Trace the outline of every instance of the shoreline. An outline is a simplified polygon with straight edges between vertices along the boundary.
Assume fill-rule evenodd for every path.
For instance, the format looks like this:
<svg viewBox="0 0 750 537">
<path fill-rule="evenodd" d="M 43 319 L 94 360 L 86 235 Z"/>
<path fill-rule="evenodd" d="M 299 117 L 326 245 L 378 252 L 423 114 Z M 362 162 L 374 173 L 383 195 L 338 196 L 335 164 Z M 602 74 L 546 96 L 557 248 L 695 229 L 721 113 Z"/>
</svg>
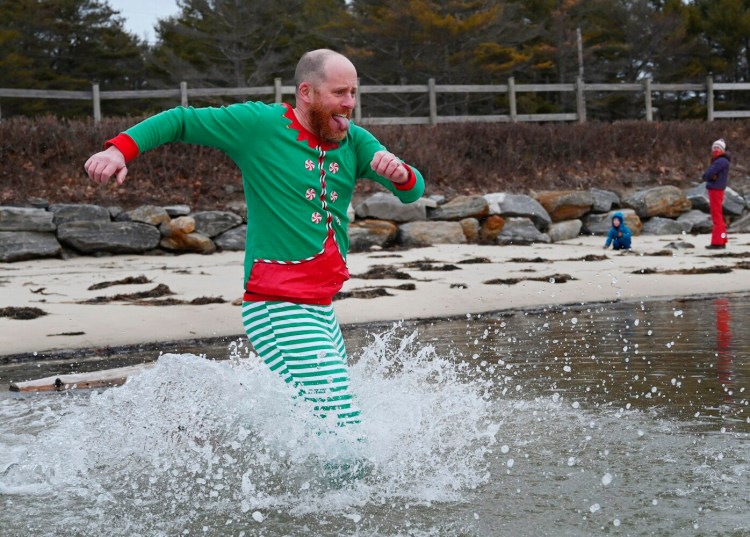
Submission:
<svg viewBox="0 0 750 537">
<path fill-rule="evenodd" d="M 395 320 L 388 320 L 341 324 L 345 339 L 347 331 L 356 330 L 374 331 L 387 329 L 395 323 L 418 326 L 427 323 L 456 321 L 465 319 L 467 315 L 496 317 L 505 316 L 511 317 L 520 314 L 537 314 L 560 311 L 565 309 L 574 310 L 588 306 L 601 306 L 605 305 L 679 301 L 698 301 L 727 298 L 750 296 L 750 290 L 727 293 L 702 293 L 683 295 L 634 298 L 623 300 L 588 302 L 576 302 L 503 309 L 470 314 Z M 61 360 L 75 360 L 105 354 L 123 356 L 164 351 L 163 346 L 188 347 L 212 346 L 227 344 L 238 339 L 246 340 L 246 335 L 238 333 L 234 335 L 214 336 L 165 341 L 157 341 L 111 346 L 86 347 L 56 350 L 25 352 L 14 354 L 0 354 L 0 365 L 35 361 L 47 358 Z"/>
<path fill-rule="evenodd" d="M 696 299 L 750 292 L 750 280 L 746 265 L 750 260 L 750 234 L 732 235 L 728 250 L 718 253 L 704 248 L 709 236 L 635 236 L 633 254 L 602 250 L 603 237 L 581 237 L 560 243 L 504 246 L 464 245 L 442 245 L 402 250 L 382 250 L 348 255 L 350 278 L 342 292 L 379 290 L 390 296 L 334 300 L 333 305 L 344 331 L 355 327 L 384 325 L 395 322 L 443 320 L 477 314 L 499 314 L 570 306 L 646 300 Z M 66 260 L 40 260 L 0 265 L 0 307 L 37 307 L 48 314 L 28 321 L 0 317 L 0 362 L 81 356 L 94 349 L 107 352 L 144 347 L 155 349 L 184 342 L 244 338 L 238 306 L 231 303 L 241 297 L 242 252 L 227 252 L 211 255 L 82 257 Z M 100 304 L 80 303 L 93 298 L 149 290 L 162 283 L 174 293 L 170 298 L 187 301 L 202 297 L 222 297 L 226 302 L 201 305 L 140 305 L 119 301 Z M 387 266 L 407 275 L 406 279 L 362 279 L 377 266 Z M 143 274 L 149 282 L 132 285 L 120 284 L 98 290 L 87 289 L 93 284 L 118 281 Z M 695 248 L 667 249 L 669 243 L 691 243 Z M 414 291 L 398 286 L 413 284 Z M 499 279 L 506 283 L 487 283 Z"/>
</svg>

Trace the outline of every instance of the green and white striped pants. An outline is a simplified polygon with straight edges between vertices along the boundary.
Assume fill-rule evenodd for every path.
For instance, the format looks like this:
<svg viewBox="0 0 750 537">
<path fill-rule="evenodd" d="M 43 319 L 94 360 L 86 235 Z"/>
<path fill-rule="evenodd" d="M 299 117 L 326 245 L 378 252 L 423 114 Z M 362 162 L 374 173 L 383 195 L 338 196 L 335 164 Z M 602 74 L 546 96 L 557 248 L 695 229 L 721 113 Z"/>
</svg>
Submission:
<svg viewBox="0 0 750 537">
<path fill-rule="evenodd" d="M 299 396 L 312 404 L 314 414 L 326 419 L 335 419 L 336 424 L 341 426 L 360 422 L 360 411 L 353 402 L 344 341 L 332 306 L 309 305 L 286 302 L 265 301 L 261 302 L 243 302 L 242 309 L 243 325 L 249 339 L 260 358 L 287 383 L 292 385 Z"/>
</svg>

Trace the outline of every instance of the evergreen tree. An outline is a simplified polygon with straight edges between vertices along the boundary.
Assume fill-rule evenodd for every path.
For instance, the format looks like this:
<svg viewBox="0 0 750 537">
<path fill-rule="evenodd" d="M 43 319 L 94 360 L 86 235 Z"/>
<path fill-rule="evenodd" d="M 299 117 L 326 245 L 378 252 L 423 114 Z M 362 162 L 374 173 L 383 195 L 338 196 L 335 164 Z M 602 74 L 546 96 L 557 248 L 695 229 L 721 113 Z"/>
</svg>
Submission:
<svg viewBox="0 0 750 537">
<path fill-rule="evenodd" d="M 692 30 L 701 36 L 701 40 L 705 47 L 701 60 L 702 70 L 707 74 L 712 74 L 716 80 L 730 82 L 750 82 L 750 0 L 695 0 L 690 7 Z"/>
<path fill-rule="evenodd" d="M 270 84 L 275 76 L 291 82 L 298 57 L 307 49 L 328 46 L 325 39 L 325 28 L 345 7 L 345 0 L 179 0 L 180 12 L 177 16 L 159 22 L 157 29 L 158 41 L 152 57 L 153 64 L 158 70 L 163 82 L 172 86 L 180 81 L 186 81 L 192 86 L 240 87 Z"/>
<path fill-rule="evenodd" d="M 485 0 L 353 0 L 351 4 L 351 15 L 348 22 L 351 39 L 347 52 L 358 67 L 363 84 L 424 84 L 432 77 L 440 84 L 467 84 L 497 80 L 502 73 L 496 64 L 508 62 L 509 50 L 497 44 L 508 21 L 504 17 L 504 2 Z M 427 115 L 428 100 L 424 94 L 393 94 L 387 97 L 377 96 L 362 96 L 368 104 L 365 114 L 405 113 L 409 115 Z M 442 94 L 438 103 L 440 113 L 467 113 L 480 110 L 497 97 L 465 94 Z"/>
<path fill-rule="evenodd" d="M 352 41 L 349 54 L 357 60 L 365 80 L 387 84 L 406 82 L 424 83 L 427 78 L 434 77 L 441 83 L 466 83 L 480 75 L 477 59 L 482 46 L 499 36 L 494 31 L 500 25 L 503 12 L 503 2 L 484 0 L 355 0 L 351 2 L 352 16 L 350 20 Z"/>
<path fill-rule="evenodd" d="M 92 82 L 98 82 L 102 89 L 135 89 L 141 87 L 144 73 L 143 60 L 144 46 L 134 37 L 123 30 L 122 21 L 108 5 L 94 0 L 11 0 L 0 3 L 0 87 L 42 89 L 90 90 Z M 91 106 L 90 102 L 17 99 L 3 101 L 3 116 L 52 112 L 63 115 L 77 115 L 85 111 L 90 114 Z"/>
</svg>

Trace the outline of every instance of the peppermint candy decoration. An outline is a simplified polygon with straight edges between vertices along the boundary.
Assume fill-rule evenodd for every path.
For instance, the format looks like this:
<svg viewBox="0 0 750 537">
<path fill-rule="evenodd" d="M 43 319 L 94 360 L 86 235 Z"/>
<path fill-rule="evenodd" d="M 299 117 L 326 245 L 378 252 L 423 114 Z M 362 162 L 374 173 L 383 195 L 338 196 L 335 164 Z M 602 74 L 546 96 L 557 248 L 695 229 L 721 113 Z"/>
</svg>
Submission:
<svg viewBox="0 0 750 537">
<path fill-rule="evenodd" d="M 338 199 L 338 195 L 337 192 L 333 191 L 330 196 L 331 201 L 334 202 Z"/>
<path fill-rule="evenodd" d="M 313 200 L 315 197 L 315 190 L 311 188 L 307 190 L 305 196 L 307 200 Z"/>
<path fill-rule="evenodd" d="M 334 162 L 332 162 L 329 166 L 329 172 L 333 174 L 337 173 L 339 169 L 339 167 L 338 163 Z"/>
<path fill-rule="evenodd" d="M 305 168 L 309 171 L 310 171 L 314 170 L 315 164 L 313 161 L 308 159 L 308 160 L 305 161 Z"/>
<path fill-rule="evenodd" d="M 316 212 L 315 211 L 312 215 L 311 219 L 313 223 L 317 224 L 321 222 L 322 220 L 322 216 L 320 213 Z"/>
</svg>

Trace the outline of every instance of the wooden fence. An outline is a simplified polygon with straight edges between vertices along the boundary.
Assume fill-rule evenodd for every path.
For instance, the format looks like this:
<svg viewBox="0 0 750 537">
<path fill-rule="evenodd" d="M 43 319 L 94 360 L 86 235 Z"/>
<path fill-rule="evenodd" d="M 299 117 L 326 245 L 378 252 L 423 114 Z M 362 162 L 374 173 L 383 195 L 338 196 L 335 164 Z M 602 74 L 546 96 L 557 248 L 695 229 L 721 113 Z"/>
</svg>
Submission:
<svg viewBox="0 0 750 537">
<path fill-rule="evenodd" d="M 403 85 L 360 85 L 354 117 L 357 123 L 367 125 L 425 124 L 472 122 L 544 122 L 571 121 L 586 122 L 586 92 L 630 92 L 643 94 L 645 120 L 652 121 L 654 109 L 652 99 L 654 92 L 691 92 L 705 96 L 707 115 L 706 120 L 733 118 L 750 118 L 750 110 L 715 110 L 714 101 L 716 92 L 750 91 L 750 83 L 714 83 L 712 77 L 707 77 L 705 84 L 691 83 L 676 84 L 668 83 L 655 83 L 648 79 L 641 83 L 619 83 L 615 84 L 585 83 L 580 77 L 575 83 L 545 84 L 516 84 L 512 77 L 506 84 L 478 85 L 446 85 L 436 84 L 434 79 L 429 79 L 427 84 Z M 183 81 L 178 89 L 117 91 L 100 91 L 99 84 L 93 84 L 91 91 L 44 90 L 0 88 L 0 98 L 66 99 L 92 101 L 94 120 L 101 121 L 101 101 L 106 100 L 161 98 L 178 99 L 183 106 L 188 106 L 189 98 L 225 96 L 256 97 L 274 95 L 274 102 L 281 102 L 284 95 L 294 95 L 295 86 L 281 84 L 281 79 L 276 78 L 273 86 L 227 88 L 189 88 Z M 451 93 L 478 93 L 507 95 L 509 113 L 484 115 L 438 115 L 437 95 Z M 428 94 L 429 115 L 410 117 L 362 117 L 362 102 L 367 100 L 367 95 L 382 94 Z M 576 111 L 567 113 L 527 114 L 517 113 L 517 95 L 524 92 L 537 93 L 544 92 L 575 93 Z"/>
</svg>

